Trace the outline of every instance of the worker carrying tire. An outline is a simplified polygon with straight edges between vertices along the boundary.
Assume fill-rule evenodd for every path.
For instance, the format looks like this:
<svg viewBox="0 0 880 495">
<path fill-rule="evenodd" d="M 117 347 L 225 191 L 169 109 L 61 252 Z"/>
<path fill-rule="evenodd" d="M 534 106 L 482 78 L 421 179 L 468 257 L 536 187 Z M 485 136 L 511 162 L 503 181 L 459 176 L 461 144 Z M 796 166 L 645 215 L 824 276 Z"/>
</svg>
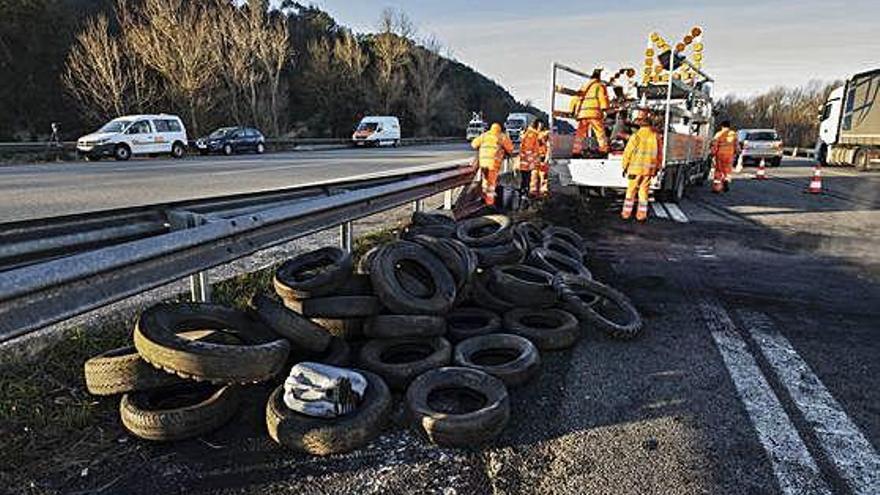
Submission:
<svg viewBox="0 0 880 495">
<path fill-rule="evenodd" d="M 539 126 L 538 150 L 539 158 L 535 169 L 531 175 L 530 193 L 533 197 L 540 198 L 546 198 L 549 194 L 548 173 L 549 175 L 548 151 L 550 130 L 539 130 L 543 126 Z"/>
<path fill-rule="evenodd" d="M 715 169 L 712 186 L 712 193 L 728 192 L 730 188 L 730 175 L 732 171 L 738 145 L 736 132 L 731 129 L 731 124 L 728 120 L 721 123 L 721 128 L 714 136 L 711 149 L 714 160 Z"/>
<path fill-rule="evenodd" d="M 621 215 L 625 221 L 631 218 L 636 196 L 638 194 L 638 206 L 636 217 L 638 221 L 643 222 L 647 220 L 650 189 L 652 180 L 658 171 L 662 162 L 662 139 L 653 125 L 654 114 L 648 109 L 639 109 L 635 122 L 639 127 L 638 131 L 629 137 L 622 158 L 623 174 L 627 181 L 626 195 Z"/>
<path fill-rule="evenodd" d="M 584 157 L 584 145 L 590 129 L 597 140 L 599 153 L 608 154 L 609 147 L 605 129 L 605 122 L 606 112 L 609 107 L 608 92 L 606 84 L 601 80 L 602 68 L 598 68 L 593 71 L 590 81 L 583 86 L 579 92 L 579 96 L 572 99 L 572 112 L 578 123 L 572 150 L 572 157 Z"/>
<path fill-rule="evenodd" d="M 484 203 L 488 206 L 495 206 L 497 180 L 503 159 L 513 154 L 514 146 L 510 138 L 502 129 L 501 124 L 493 123 L 488 131 L 475 138 L 471 144 L 473 149 L 478 150 L 478 160 L 481 173 L 481 186 Z"/>
<path fill-rule="evenodd" d="M 537 172 L 542 160 L 541 147 L 541 141 L 543 133 L 543 123 L 536 119 L 526 130 L 521 137 L 519 160 L 520 184 L 519 192 L 523 195 L 529 195 L 532 182 L 534 176 Z"/>
</svg>

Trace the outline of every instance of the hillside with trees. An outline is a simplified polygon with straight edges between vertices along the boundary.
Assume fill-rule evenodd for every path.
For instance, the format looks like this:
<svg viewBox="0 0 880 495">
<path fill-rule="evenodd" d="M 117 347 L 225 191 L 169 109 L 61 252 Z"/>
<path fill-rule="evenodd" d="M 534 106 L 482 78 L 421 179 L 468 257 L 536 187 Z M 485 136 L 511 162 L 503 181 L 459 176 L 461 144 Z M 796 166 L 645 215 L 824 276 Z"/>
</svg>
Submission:
<svg viewBox="0 0 880 495">
<path fill-rule="evenodd" d="M 367 114 L 391 114 L 400 116 L 405 135 L 461 135 L 473 111 L 481 111 L 491 120 L 501 120 L 511 111 L 536 110 L 518 102 L 500 85 L 448 56 L 437 39 L 420 36 L 404 12 L 384 10 L 373 33 L 355 34 L 318 8 L 288 1 L 273 10 L 267 1 L 187 0 L 7 0 L 0 5 L 0 140 L 27 140 L 45 137 L 52 121 L 61 122 L 65 138 L 71 139 L 115 116 L 128 113 L 175 112 L 183 118 L 192 135 L 226 124 L 256 125 L 269 135 L 348 136 L 360 116 Z"/>
</svg>

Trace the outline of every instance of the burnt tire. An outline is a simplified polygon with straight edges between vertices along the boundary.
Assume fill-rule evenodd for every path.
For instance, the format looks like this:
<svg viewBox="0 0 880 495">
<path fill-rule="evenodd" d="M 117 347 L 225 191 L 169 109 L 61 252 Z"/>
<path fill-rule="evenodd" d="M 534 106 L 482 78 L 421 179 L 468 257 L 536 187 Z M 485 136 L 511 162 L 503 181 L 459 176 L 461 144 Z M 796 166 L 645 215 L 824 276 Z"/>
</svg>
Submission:
<svg viewBox="0 0 880 495">
<path fill-rule="evenodd" d="M 234 386 L 212 386 L 205 384 L 186 384 L 169 388 L 129 393 L 122 396 L 119 408 L 122 423 L 127 430 L 139 438 L 155 441 L 174 441 L 198 436 L 217 429 L 229 421 L 237 412 L 240 402 L 239 390 Z"/>
<path fill-rule="evenodd" d="M 576 305 L 575 297 L 579 299 L 589 294 L 595 295 L 600 300 L 591 306 L 583 305 L 578 307 L 583 311 L 579 316 L 589 324 L 613 338 L 621 340 L 630 340 L 636 338 L 643 330 L 643 321 L 638 311 L 629 298 L 620 292 L 604 284 L 591 280 L 579 280 L 577 288 L 581 295 L 573 294 L 571 289 L 563 289 L 562 299 Z M 618 314 L 614 319 L 607 314 L 610 307 L 615 307 Z"/>
<path fill-rule="evenodd" d="M 526 249 L 519 239 L 516 238 L 508 242 L 502 244 L 491 246 L 485 246 L 472 248 L 477 257 L 479 268 L 490 268 L 496 266 L 517 264 L 522 262 L 526 256 Z"/>
<path fill-rule="evenodd" d="M 456 231 L 456 237 L 461 241 L 470 247 L 475 247 L 490 246 L 507 243 L 511 241 L 513 237 L 513 233 L 512 222 L 510 218 L 504 215 L 488 215 L 465 220 L 458 223 Z"/>
<path fill-rule="evenodd" d="M 493 293 L 498 293 L 506 300 L 518 306 L 536 307 L 551 306 L 559 300 L 553 274 L 538 268 L 526 265 L 509 265 L 493 268 L 489 273 L 489 283 Z"/>
<path fill-rule="evenodd" d="M 354 340 L 363 337 L 363 328 L 364 318 L 313 318 L 312 321 L 321 327 L 332 336 L 345 340 Z"/>
<path fill-rule="evenodd" d="M 555 237 L 546 237 L 541 246 L 551 252 L 554 252 L 559 254 L 576 260 L 583 263 L 584 257 L 584 253 L 575 246 L 561 238 Z"/>
<path fill-rule="evenodd" d="M 525 247 L 527 252 L 531 252 L 531 250 L 543 246 L 544 238 L 542 231 L 535 225 L 529 222 L 519 222 L 514 227 L 514 236 L 519 238 Z"/>
<path fill-rule="evenodd" d="M 543 231 L 544 237 L 558 238 L 572 245 L 582 253 L 586 253 L 586 244 L 582 236 L 570 228 L 555 226 L 548 226 Z"/>
<path fill-rule="evenodd" d="M 529 339 L 540 351 L 550 351 L 570 348 L 576 343 L 580 335 L 578 320 L 571 313 L 558 309 L 543 309 L 539 310 L 527 309 L 515 309 L 504 314 L 503 318 L 505 331 Z"/>
<path fill-rule="evenodd" d="M 459 308 L 447 315 L 447 338 L 455 343 L 478 336 L 486 335 L 502 331 L 502 318 L 496 313 L 488 309 L 472 307 L 474 308 Z"/>
<path fill-rule="evenodd" d="M 366 445 L 378 436 L 389 421 L 392 405 L 391 393 L 383 380 L 378 376 L 367 371 L 355 370 L 366 378 L 368 384 L 363 399 L 356 410 L 344 416 L 336 418 L 320 418 L 307 416 L 290 410 L 283 401 L 284 389 L 282 385 L 275 389 L 268 399 L 266 410 L 266 423 L 270 437 L 281 445 L 299 451 L 319 456 L 350 452 Z"/>
<path fill-rule="evenodd" d="M 425 338 L 443 336 L 446 332 L 446 320 L 443 316 L 421 315 L 377 315 L 366 320 L 364 324 L 364 335 L 368 338 L 381 339 L 404 338 Z"/>
<path fill-rule="evenodd" d="M 486 443 L 501 433 L 509 421 L 510 411 L 508 391 L 502 381 L 482 371 L 461 367 L 444 367 L 426 372 L 413 381 L 406 393 L 405 403 L 408 417 L 412 420 L 414 427 L 432 443 L 446 447 L 475 447 Z M 436 395 L 456 394 L 472 404 L 460 409 L 434 406 Z"/>
<path fill-rule="evenodd" d="M 381 310 L 382 306 L 378 298 L 374 296 L 336 296 L 330 297 L 311 298 L 301 301 L 302 315 L 309 318 L 332 318 L 336 319 L 347 318 L 364 318 L 378 314 Z"/>
<path fill-rule="evenodd" d="M 176 375 L 168 373 L 156 368 L 141 358 L 134 347 L 130 346 L 107 351 L 87 360 L 84 365 L 84 373 L 86 388 L 90 394 L 103 396 L 149 390 L 185 383 L 183 379 Z"/>
<path fill-rule="evenodd" d="M 493 334 L 473 337 L 458 343 L 455 347 L 453 360 L 456 365 L 480 370 L 493 376 L 503 381 L 507 387 L 516 387 L 524 384 L 539 373 L 541 362 L 539 350 L 527 339 L 513 334 Z"/>
<path fill-rule="evenodd" d="M 455 280 L 441 261 L 424 248 L 411 242 L 399 242 L 387 245 L 377 254 L 374 260 L 371 275 L 374 289 L 383 304 L 395 314 L 445 314 L 450 310 L 455 300 L 456 292 Z M 427 292 L 423 293 L 414 292 L 405 285 L 405 281 L 400 276 L 401 271 L 427 285 Z"/>
<path fill-rule="evenodd" d="M 551 250 L 544 248 L 537 248 L 530 253 L 525 262 L 527 264 L 554 274 L 571 276 L 592 279 L 592 275 L 579 259 L 572 258 Z"/>
<path fill-rule="evenodd" d="M 488 276 L 485 274 L 476 276 L 471 286 L 470 299 L 471 304 L 484 308 L 499 314 L 502 314 L 516 307 L 516 305 L 490 290 L 488 283 Z"/>
<path fill-rule="evenodd" d="M 174 304 L 158 304 L 144 311 L 138 318 L 134 332 L 134 345 L 141 357 L 154 366 L 190 379 L 215 383 L 252 383 L 266 381 L 277 375 L 282 369 L 289 354 L 290 344 L 259 324 L 249 319 L 245 313 L 218 305 L 203 303 L 178 303 Z M 193 330 L 218 330 L 235 336 L 242 343 L 235 345 L 188 340 L 177 334 Z"/>
<path fill-rule="evenodd" d="M 344 284 L 352 274 L 353 266 L 351 255 L 347 252 L 337 247 L 326 247 L 299 255 L 282 264 L 276 271 L 274 281 L 275 291 L 284 299 L 301 299 L 324 296 L 332 294 Z"/>
<path fill-rule="evenodd" d="M 435 337 L 427 339 L 389 339 L 368 341 L 360 350 L 359 361 L 362 367 L 375 373 L 382 377 L 392 389 L 403 390 L 415 378 L 426 371 L 448 365 L 451 361 L 452 348 L 450 343 L 442 337 Z"/>
<path fill-rule="evenodd" d="M 294 347 L 303 349 L 312 352 L 323 352 L 329 344 L 331 336 L 325 329 L 305 317 L 286 307 L 283 304 L 259 293 L 252 298 L 251 305 L 258 319 L 275 333 L 291 342 Z"/>
</svg>

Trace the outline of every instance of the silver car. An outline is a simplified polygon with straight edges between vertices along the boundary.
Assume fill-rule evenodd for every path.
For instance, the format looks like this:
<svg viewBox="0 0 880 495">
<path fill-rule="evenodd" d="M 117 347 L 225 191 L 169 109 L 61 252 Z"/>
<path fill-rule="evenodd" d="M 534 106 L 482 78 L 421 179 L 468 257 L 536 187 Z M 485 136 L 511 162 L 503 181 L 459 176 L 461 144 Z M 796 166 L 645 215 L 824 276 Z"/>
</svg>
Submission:
<svg viewBox="0 0 880 495">
<path fill-rule="evenodd" d="M 738 131 L 738 140 L 740 147 L 740 154 L 744 165 L 751 163 L 758 164 L 763 158 L 768 166 L 780 166 L 783 155 L 783 143 L 776 130 L 772 129 L 743 129 Z"/>
</svg>

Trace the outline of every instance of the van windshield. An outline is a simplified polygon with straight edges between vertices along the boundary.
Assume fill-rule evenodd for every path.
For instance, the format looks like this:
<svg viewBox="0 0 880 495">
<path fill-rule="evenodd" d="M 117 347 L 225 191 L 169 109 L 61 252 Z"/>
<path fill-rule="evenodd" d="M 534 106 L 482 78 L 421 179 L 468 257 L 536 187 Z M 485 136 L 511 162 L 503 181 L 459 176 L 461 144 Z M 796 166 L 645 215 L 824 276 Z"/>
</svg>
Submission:
<svg viewBox="0 0 880 495">
<path fill-rule="evenodd" d="M 357 129 L 359 131 L 376 131 L 380 123 L 376 122 L 363 122 L 361 123 L 360 123 Z"/>
<path fill-rule="evenodd" d="M 99 129 L 97 133 L 119 133 L 123 132 L 131 125 L 132 121 L 130 120 L 112 120 Z"/>
<path fill-rule="evenodd" d="M 778 141 L 778 136 L 776 132 L 770 131 L 763 131 L 761 132 L 751 132 L 747 133 L 745 139 L 749 141 Z"/>
<path fill-rule="evenodd" d="M 511 119 L 506 121 L 505 126 L 508 129 L 522 129 L 525 125 L 525 120 L 517 119 Z"/>
</svg>

